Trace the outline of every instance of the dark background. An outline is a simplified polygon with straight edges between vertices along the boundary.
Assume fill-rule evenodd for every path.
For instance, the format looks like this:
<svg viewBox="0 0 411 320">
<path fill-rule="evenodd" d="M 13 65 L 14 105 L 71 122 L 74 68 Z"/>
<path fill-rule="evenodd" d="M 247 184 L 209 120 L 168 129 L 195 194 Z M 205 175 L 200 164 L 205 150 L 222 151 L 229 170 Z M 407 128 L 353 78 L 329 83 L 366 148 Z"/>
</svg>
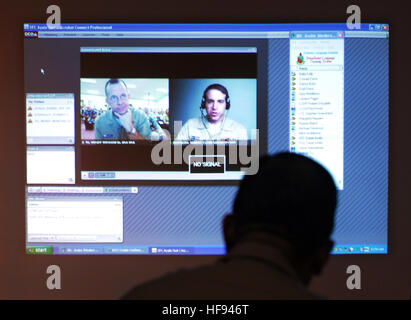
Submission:
<svg viewBox="0 0 411 320">
<path fill-rule="evenodd" d="M 120 72 L 119 78 L 225 78 L 257 78 L 257 54 L 237 53 L 233 54 L 227 53 L 223 54 L 219 53 L 146 53 L 81 53 L 81 78 L 109 78 Z M 236 67 L 241 64 L 241 68 Z M 206 64 L 207 68 L 203 68 Z"/>
<path fill-rule="evenodd" d="M 337 299 L 408 299 L 411 295 L 411 212 L 409 201 L 411 187 L 410 182 L 410 112 L 408 93 L 409 65 L 409 34 L 411 27 L 405 2 L 395 1 L 299 1 L 205 1 L 103 1 L 26 1 L 16 0 L 0 4 L 1 19 L 0 74 L 1 113 L 0 134 L 0 166 L 1 170 L 0 203 L 0 299 L 106 299 L 117 298 L 134 285 L 174 269 L 212 262 L 216 257 L 206 256 L 31 256 L 25 254 L 25 205 L 24 198 L 25 176 L 24 70 L 23 65 L 23 22 L 47 22 L 46 8 L 53 3 L 60 6 L 62 13 L 62 23 L 186 23 L 269 23 L 346 22 L 346 8 L 353 3 L 361 7 L 361 23 L 390 23 L 390 47 L 389 194 L 388 255 L 370 255 L 332 256 L 323 274 L 314 280 L 310 288 L 317 292 Z M 62 272 L 62 290 L 49 291 L 46 286 L 46 268 L 53 264 L 60 265 Z M 360 266 L 362 273 L 362 289 L 351 291 L 346 288 L 346 267 L 353 264 Z"/>
</svg>

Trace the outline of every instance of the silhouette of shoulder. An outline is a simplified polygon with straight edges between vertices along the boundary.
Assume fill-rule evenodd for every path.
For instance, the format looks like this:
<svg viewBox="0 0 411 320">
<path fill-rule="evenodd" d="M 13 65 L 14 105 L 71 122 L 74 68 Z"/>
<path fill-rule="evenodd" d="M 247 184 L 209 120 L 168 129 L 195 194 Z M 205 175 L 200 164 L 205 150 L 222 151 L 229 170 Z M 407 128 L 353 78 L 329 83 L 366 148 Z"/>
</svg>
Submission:
<svg viewBox="0 0 411 320">
<path fill-rule="evenodd" d="M 310 292 L 301 284 L 289 263 L 277 250 L 260 244 L 246 243 L 237 248 L 231 253 L 212 264 L 191 269 L 184 269 L 170 273 L 132 289 L 123 299 L 156 300 L 191 299 L 307 299 L 318 299 L 322 298 Z"/>
</svg>

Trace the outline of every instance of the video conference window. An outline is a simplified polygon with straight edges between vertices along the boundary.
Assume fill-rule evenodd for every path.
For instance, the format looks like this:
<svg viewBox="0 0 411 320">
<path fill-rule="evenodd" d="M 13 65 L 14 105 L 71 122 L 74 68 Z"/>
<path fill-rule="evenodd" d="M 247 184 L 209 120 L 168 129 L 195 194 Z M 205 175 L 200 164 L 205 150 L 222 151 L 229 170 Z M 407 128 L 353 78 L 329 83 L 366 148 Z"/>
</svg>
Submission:
<svg viewBox="0 0 411 320">
<path fill-rule="evenodd" d="M 80 102 L 82 153 L 82 180 L 89 180 L 228 180 L 239 180 L 243 175 L 242 168 L 248 168 L 250 161 L 237 162 L 241 149 L 249 156 L 256 138 L 255 132 L 259 129 L 257 109 L 257 51 L 256 47 L 238 48 L 211 47 L 199 48 L 175 47 L 171 50 L 167 47 L 148 48 L 140 47 L 99 49 L 87 47 L 81 50 Z M 193 171 L 190 159 L 192 155 L 204 157 L 195 163 L 202 166 Z M 233 152 L 233 144 L 239 147 Z M 189 144 L 197 144 L 193 149 Z"/>
</svg>

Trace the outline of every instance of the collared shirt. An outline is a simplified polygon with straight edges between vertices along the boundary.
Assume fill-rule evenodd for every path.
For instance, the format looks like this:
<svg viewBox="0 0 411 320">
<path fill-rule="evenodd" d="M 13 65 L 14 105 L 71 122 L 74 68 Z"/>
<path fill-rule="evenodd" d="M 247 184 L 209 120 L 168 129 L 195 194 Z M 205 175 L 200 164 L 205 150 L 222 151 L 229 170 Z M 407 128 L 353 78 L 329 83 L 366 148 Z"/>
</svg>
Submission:
<svg viewBox="0 0 411 320">
<path fill-rule="evenodd" d="M 221 127 L 216 130 L 211 130 L 211 125 L 205 117 L 204 118 L 200 117 L 201 118 L 194 118 L 187 121 L 178 134 L 175 140 L 178 141 L 199 141 L 203 140 L 214 141 L 225 141 L 246 140 L 248 139 L 247 130 L 244 126 L 237 122 L 231 119 L 226 117 L 221 123 Z"/>
<path fill-rule="evenodd" d="M 103 114 L 96 119 L 95 126 L 95 139 L 104 139 L 125 140 L 129 140 L 128 135 L 126 131 L 121 124 L 118 118 L 114 116 L 112 110 L 108 110 Z M 137 132 L 143 137 L 148 140 L 152 139 L 155 140 L 159 134 L 151 130 L 150 123 L 147 117 L 143 111 L 136 109 L 129 108 L 132 114 L 133 124 Z"/>
</svg>

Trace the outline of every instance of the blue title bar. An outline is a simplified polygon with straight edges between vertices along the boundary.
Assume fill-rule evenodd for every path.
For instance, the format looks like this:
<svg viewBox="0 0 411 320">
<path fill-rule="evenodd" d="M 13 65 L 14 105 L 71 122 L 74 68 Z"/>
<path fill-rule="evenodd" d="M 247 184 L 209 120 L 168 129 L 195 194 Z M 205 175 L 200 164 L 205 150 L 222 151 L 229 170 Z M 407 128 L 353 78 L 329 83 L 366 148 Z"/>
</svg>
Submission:
<svg viewBox="0 0 411 320">
<path fill-rule="evenodd" d="M 346 31 L 388 31 L 389 24 L 360 24 L 360 29 L 349 29 L 346 23 L 304 24 L 69 24 L 53 25 L 50 29 L 47 24 L 31 23 L 24 23 L 24 31 L 52 31 L 56 32 L 73 31 L 95 32 L 98 31 L 135 31 L 168 32 L 188 31 L 207 32 L 216 32 L 220 31 L 225 32 L 264 32 L 287 31 L 301 31 L 306 30 L 315 31 L 319 30 L 326 31 L 328 30 L 333 31 L 337 30 Z"/>
<path fill-rule="evenodd" d="M 318 31 L 314 32 L 310 31 L 306 31 L 300 32 L 302 31 L 299 31 L 295 32 L 291 32 L 290 37 L 292 39 L 300 40 L 301 39 L 335 39 L 344 38 L 344 32 L 340 31 L 339 32 L 327 31 Z"/>
</svg>

